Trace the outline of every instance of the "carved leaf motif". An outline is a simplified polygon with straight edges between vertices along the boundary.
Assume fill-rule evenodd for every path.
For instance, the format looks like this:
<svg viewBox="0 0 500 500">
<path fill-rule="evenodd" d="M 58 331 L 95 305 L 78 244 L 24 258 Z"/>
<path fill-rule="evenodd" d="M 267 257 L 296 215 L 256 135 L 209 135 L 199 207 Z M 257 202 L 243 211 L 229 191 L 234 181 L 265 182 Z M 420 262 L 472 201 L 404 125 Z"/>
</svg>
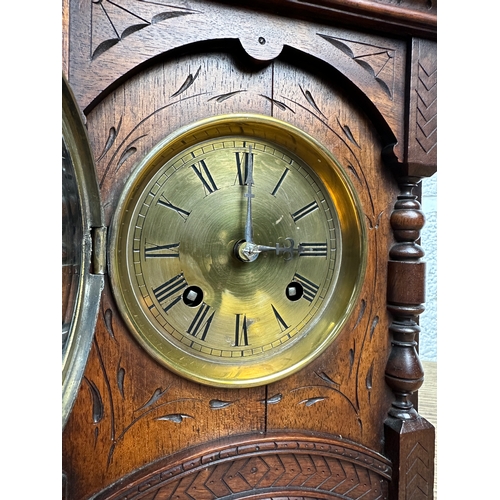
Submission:
<svg viewBox="0 0 500 500">
<path fill-rule="evenodd" d="M 305 404 L 305 406 L 309 407 L 321 401 L 323 401 L 328 398 L 324 397 L 315 397 L 313 398 L 309 398 L 298 403 L 301 404 Z"/>
<path fill-rule="evenodd" d="M 346 136 L 350 141 L 352 143 L 360 149 L 361 149 L 360 145 L 358 143 L 355 139 L 348 125 L 343 125 L 337 120 L 339 126 Z"/>
<path fill-rule="evenodd" d="M 137 152 L 137 148 L 133 147 L 131 147 L 124 151 L 119 160 L 117 165 L 117 169 L 115 170 L 118 170 L 123 163 L 131 156 Z"/>
<path fill-rule="evenodd" d="M 154 404 L 157 401 L 167 392 L 167 389 L 163 391 L 159 388 L 157 388 L 154 392 L 150 399 L 143 405 L 135 411 L 139 411 L 147 408 Z"/>
<path fill-rule="evenodd" d="M 350 172 L 351 171 L 358 181 L 359 182 L 361 182 L 361 179 L 357 171 L 354 167 L 349 161 L 347 164 L 347 168 Z"/>
<path fill-rule="evenodd" d="M 201 68 L 201 66 L 200 66 L 197 71 L 195 75 L 189 74 L 185 81 L 184 82 L 181 86 L 175 93 L 171 95 L 171 97 L 175 97 L 181 94 L 186 91 L 189 87 L 193 85 L 194 81 L 198 78 Z"/>
<path fill-rule="evenodd" d="M 366 386 L 368 390 L 371 390 L 372 388 L 373 376 L 373 370 L 374 366 L 373 361 L 372 361 L 371 365 L 368 371 L 366 378 Z"/>
<path fill-rule="evenodd" d="M 112 313 L 111 309 L 107 308 L 104 314 L 104 319 L 106 327 L 107 330 L 110 336 L 114 339 L 114 334 L 112 324 Z"/>
<path fill-rule="evenodd" d="M 223 102 L 228 99 L 229 99 L 235 95 L 240 94 L 238 93 L 246 92 L 246 90 L 237 90 L 239 91 L 235 91 L 224 94 L 219 95 L 208 99 L 209 102 L 214 100 L 219 103 Z"/>
<path fill-rule="evenodd" d="M 377 229 L 378 229 L 382 215 L 383 215 L 383 211 L 378 214 L 375 224 L 372 219 L 366 213 L 365 215 L 368 220 L 370 230 Z"/>
<path fill-rule="evenodd" d="M 316 373 L 321 379 L 329 384 L 334 386 L 338 389 L 340 386 L 340 384 L 336 382 L 327 375 L 326 373 L 322 372 L 320 373 Z"/>
<path fill-rule="evenodd" d="M 282 401 L 283 396 L 281 395 L 283 394 L 277 394 L 263 401 L 264 402 L 268 404 L 276 404 Z"/>
<path fill-rule="evenodd" d="M 372 323 L 370 331 L 370 340 L 371 340 L 373 336 L 377 325 L 379 321 L 379 316 L 375 316 Z"/>
<path fill-rule="evenodd" d="M 165 20 L 170 19 L 184 15 L 188 14 L 186 13 L 182 12 L 164 12 L 152 17 L 151 24 L 155 24 Z"/>
<path fill-rule="evenodd" d="M 118 371 L 117 372 L 117 384 L 122 398 L 124 398 L 124 385 L 125 371 L 123 367 L 119 367 Z"/>
<path fill-rule="evenodd" d="M 310 91 L 306 90 L 304 90 L 299 84 L 299 87 L 302 93 L 309 104 L 322 116 L 328 121 L 326 117 L 321 111 L 317 105 Z"/>
<path fill-rule="evenodd" d="M 92 50 L 91 59 L 94 59 L 98 57 L 108 50 L 117 43 L 119 42 L 120 38 L 106 14 L 105 10 L 101 4 L 92 3 L 92 36 L 91 41 L 92 45 L 91 52 Z"/>
<path fill-rule="evenodd" d="M 137 137 L 131 142 L 129 144 L 127 148 L 121 155 L 120 158 L 117 163 L 115 170 L 116 173 L 124 163 L 132 156 L 137 152 L 137 148 L 135 146 L 131 146 L 136 143 L 141 139 L 147 136 L 147 134 L 144 134 Z M 120 149 L 121 145 L 120 145 L 118 149 Z"/>
<path fill-rule="evenodd" d="M 141 0 L 100 0 L 92 2 L 92 37 L 91 58 L 95 59 L 128 36 L 137 31 L 154 24 L 177 17 L 195 13 L 195 11 L 181 6 L 173 6 L 158 0 L 153 1 Z"/>
<path fill-rule="evenodd" d="M 218 400 L 212 399 L 209 403 L 210 408 L 213 409 L 221 409 L 226 408 L 233 405 L 235 403 L 234 402 Z"/>
<path fill-rule="evenodd" d="M 342 41 L 339 39 L 325 35 L 319 35 L 323 38 L 329 42 L 334 46 L 340 50 L 345 54 L 351 58 L 354 58 L 354 54 L 350 47 Z"/>
<path fill-rule="evenodd" d="M 99 162 L 105 155 L 109 150 L 113 144 L 115 142 L 118 131 L 115 127 L 111 127 L 109 131 L 107 140 L 103 150 L 101 154 L 97 159 L 96 162 Z M 121 118 L 118 126 L 118 130 L 119 130 L 121 123 Z"/>
<path fill-rule="evenodd" d="M 92 397 L 92 415 L 94 424 L 98 423 L 102 420 L 104 413 L 104 408 L 102 398 L 100 393 L 98 389 L 94 383 L 85 377 L 87 383 Z"/>
<path fill-rule="evenodd" d="M 391 48 L 378 46 L 356 41 L 320 34 L 320 36 L 349 57 L 358 64 L 373 77 L 382 90 L 386 93 L 389 98 L 392 99 L 393 93 L 394 75 L 395 77 L 394 60 L 395 50 Z"/>
<path fill-rule="evenodd" d="M 266 99 L 283 111 L 290 111 L 295 114 L 295 111 L 291 108 L 282 102 L 262 94 L 260 94 L 260 96 Z"/>
<path fill-rule="evenodd" d="M 170 414 L 159 417 L 157 417 L 156 420 L 165 421 L 170 421 L 174 423 L 182 423 L 183 420 L 187 418 L 193 418 L 192 416 L 185 414 Z"/>
<path fill-rule="evenodd" d="M 364 299 L 361 300 L 361 305 L 357 320 L 353 330 L 358 326 L 362 319 L 364 315 L 366 308 L 366 300 Z"/>
</svg>

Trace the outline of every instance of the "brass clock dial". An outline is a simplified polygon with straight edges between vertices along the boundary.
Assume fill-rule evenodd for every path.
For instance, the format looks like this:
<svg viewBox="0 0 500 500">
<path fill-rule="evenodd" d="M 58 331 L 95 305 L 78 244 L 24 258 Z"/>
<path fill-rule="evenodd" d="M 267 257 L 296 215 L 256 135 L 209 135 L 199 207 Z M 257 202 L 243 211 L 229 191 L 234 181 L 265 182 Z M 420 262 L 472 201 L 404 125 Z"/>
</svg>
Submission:
<svg viewBox="0 0 500 500">
<path fill-rule="evenodd" d="M 172 370 L 197 382 L 226 387 L 247 387 L 269 383 L 297 371 L 324 350 L 338 334 L 351 310 L 360 288 L 365 266 L 365 235 L 358 200 L 340 166 L 326 149 L 303 132 L 281 121 L 260 115 L 228 115 L 205 120 L 184 128 L 158 145 L 140 164 L 124 190 L 113 222 L 110 253 L 111 277 L 117 302 L 134 336 L 154 358 Z"/>
</svg>

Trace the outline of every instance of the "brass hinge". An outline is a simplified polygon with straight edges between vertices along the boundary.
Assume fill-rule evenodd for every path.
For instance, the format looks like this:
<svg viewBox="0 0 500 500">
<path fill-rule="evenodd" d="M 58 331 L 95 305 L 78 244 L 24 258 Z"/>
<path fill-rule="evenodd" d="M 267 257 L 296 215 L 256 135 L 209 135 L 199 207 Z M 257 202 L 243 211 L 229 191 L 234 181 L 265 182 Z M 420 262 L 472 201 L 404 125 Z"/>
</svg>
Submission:
<svg viewBox="0 0 500 500">
<path fill-rule="evenodd" d="M 93 245 L 92 260 L 93 274 L 102 275 L 106 274 L 106 260 L 107 238 L 107 227 L 96 227 L 92 229 L 92 247 Z"/>
</svg>

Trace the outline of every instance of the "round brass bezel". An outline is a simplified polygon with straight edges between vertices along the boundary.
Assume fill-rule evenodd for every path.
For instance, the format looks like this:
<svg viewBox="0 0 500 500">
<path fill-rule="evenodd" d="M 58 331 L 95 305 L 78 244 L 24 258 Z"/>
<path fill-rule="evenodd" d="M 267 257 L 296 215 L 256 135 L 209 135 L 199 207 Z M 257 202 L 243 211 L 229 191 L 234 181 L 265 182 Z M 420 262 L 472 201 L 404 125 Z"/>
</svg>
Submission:
<svg viewBox="0 0 500 500">
<path fill-rule="evenodd" d="M 350 315 L 358 298 L 363 281 L 366 266 L 367 240 L 361 205 L 355 190 L 340 164 L 327 149 L 305 132 L 283 121 L 263 115 L 251 114 L 233 114 L 213 117 L 185 126 L 159 143 L 136 167 L 126 185 L 120 198 L 110 230 L 109 262 L 112 287 L 119 308 L 131 332 L 145 350 L 162 365 L 182 376 L 200 383 L 221 387 L 252 387 L 271 383 L 298 371 L 323 352 L 339 333 Z M 336 210 L 340 227 L 339 262 L 335 280 L 327 307 L 322 307 L 307 335 L 302 335 L 289 345 L 268 351 L 265 357 L 252 361 L 228 358 L 217 362 L 210 362 L 170 342 L 156 332 L 148 321 L 141 319 L 141 306 L 132 289 L 126 261 L 121 255 L 128 236 L 127 218 L 133 210 L 141 190 L 155 174 L 158 168 L 187 148 L 208 140 L 235 135 L 267 141 L 299 158 L 313 170 L 319 179 L 325 193 L 331 200 Z"/>
</svg>

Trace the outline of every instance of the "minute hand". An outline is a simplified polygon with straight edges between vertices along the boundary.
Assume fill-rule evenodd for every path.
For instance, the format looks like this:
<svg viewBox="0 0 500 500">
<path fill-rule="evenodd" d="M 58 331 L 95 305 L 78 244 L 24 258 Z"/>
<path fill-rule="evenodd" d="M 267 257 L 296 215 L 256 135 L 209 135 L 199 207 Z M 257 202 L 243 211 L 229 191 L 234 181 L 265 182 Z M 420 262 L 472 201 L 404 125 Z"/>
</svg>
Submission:
<svg viewBox="0 0 500 500">
<path fill-rule="evenodd" d="M 245 230 L 245 241 L 250 244 L 253 243 L 253 236 L 252 213 L 252 199 L 255 195 L 252 193 L 253 175 L 253 155 L 251 146 L 249 146 L 249 151 L 247 155 L 248 160 L 247 163 L 247 175 L 245 184 L 247 185 L 247 192 L 245 196 L 247 199 L 247 212 Z"/>
</svg>

